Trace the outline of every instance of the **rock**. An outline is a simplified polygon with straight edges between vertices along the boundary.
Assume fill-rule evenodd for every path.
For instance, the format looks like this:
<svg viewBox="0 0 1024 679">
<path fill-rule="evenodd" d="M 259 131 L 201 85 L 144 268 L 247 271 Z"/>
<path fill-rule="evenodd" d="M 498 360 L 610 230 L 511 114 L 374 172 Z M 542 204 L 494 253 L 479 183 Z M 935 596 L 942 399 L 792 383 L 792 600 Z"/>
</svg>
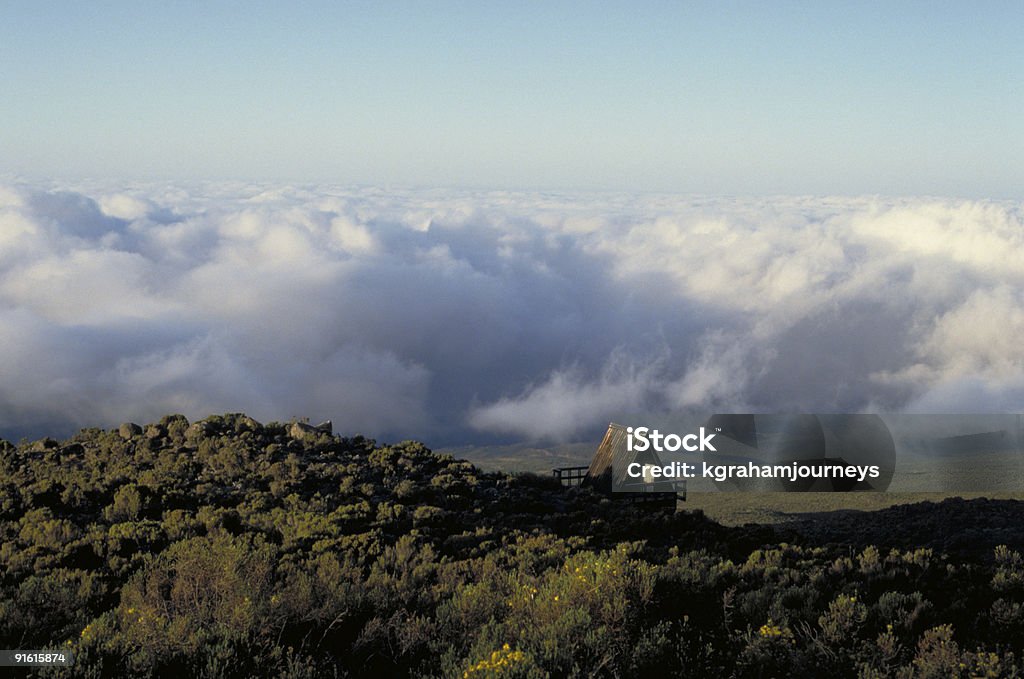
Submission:
<svg viewBox="0 0 1024 679">
<path fill-rule="evenodd" d="M 315 428 L 330 435 L 333 433 L 333 425 L 332 420 L 329 419 L 317 425 Z"/>
<path fill-rule="evenodd" d="M 69 458 L 73 459 L 85 454 L 85 447 L 79 443 L 73 443 L 61 448 L 59 452 L 62 458 Z"/>
<path fill-rule="evenodd" d="M 262 430 L 262 425 L 254 419 L 246 415 L 239 415 L 235 421 L 235 430 L 237 433 L 252 432 L 256 432 Z"/>
<path fill-rule="evenodd" d="M 155 439 L 160 438 L 166 434 L 166 432 L 162 426 L 154 424 L 150 424 L 145 427 L 144 436 L 148 439 Z"/>
<path fill-rule="evenodd" d="M 125 439 L 130 439 L 134 436 L 142 434 L 144 430 L 137 424 L 128 422 L 120 425 L 118 432 L 121 437 Z"/>
<path fill-rule="evenodd" d="M 32 443 L 28 450 L 31 452 L 44 452 L 59 447 L 59 443 L 55 440 L 49 437 L 45 437 Z"/>
<path fill-rule="evenodd" d="M 322 432 L 317 428 L 303 422 L 293 422 L 289 428 L 289 434 L 294 440 L 312 442 L 316 441 L 319 436 Z"/>
</svg>

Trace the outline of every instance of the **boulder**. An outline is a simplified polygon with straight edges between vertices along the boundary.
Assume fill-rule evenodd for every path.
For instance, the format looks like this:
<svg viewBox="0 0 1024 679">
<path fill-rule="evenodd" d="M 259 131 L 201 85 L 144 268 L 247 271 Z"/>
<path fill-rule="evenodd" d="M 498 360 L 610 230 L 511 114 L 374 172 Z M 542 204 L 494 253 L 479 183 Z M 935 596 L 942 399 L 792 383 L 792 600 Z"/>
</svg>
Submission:
<svg viewBox="0 0 1024 679">
<path fill-rule="evenodd" d="M 134 436 L 143 434 L 142 427 L 134 423 L 128 422 L 120 425 L 118 432 L 121 437 L 125 439 L 130 439 Z"/>
<path fill-rule="evenodd" d="M 54 449 L 59 447 L 59 442 L 49 437 L 45 437 L 32 443 L 28 450 L 31 452 L 43 452 Z"/>
<path fill-rule="evenodd" d="M 289 428 L 289 434 L 294 440 L 312 442 L 317 440 L 322 433 L 318 428 L 303 422 L 293 422 Z"/>
<path fill-rule="evenodd" d="M 243 414 L 237 416 L 235 423 L 235 429 L 236 433 L 253 432 L 257 432 L 262 429 L 262 425 L 253 418 Z"/>
<path fill-rule="evenodd" d="M 59 453 L 62 458 L 69 458 L 73 459 L 85 454 L 85 447 L 79 443 L 73 443 L 62 447 L 59 451 Z"/>
</svg>

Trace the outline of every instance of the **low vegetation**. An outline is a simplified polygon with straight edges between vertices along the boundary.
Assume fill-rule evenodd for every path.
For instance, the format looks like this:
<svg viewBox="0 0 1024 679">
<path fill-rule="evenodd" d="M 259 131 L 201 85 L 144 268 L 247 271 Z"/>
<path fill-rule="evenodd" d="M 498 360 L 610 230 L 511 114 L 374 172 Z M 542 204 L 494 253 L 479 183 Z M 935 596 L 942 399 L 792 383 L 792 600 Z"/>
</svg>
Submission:
<svg viewBox="0 0 1024 679">
<path fill-rule="evenodd" d="M 664 675 L 687 676 L 1014 676 L 1024 645 L 1024 558 L 1014 544 L 952 555 L 928 547 L 910 548 L 781 533 L 764 526 L 725 528 L 694 512 L 653 511 L 595 495 L 587 489 L 563 489 L 542 476 L 489 473 L 413 442 L 382 446 L 362 437 L 344 438 L 301 423 L 266 424 L 233 413 L 193 423 L 174 415 L 144 427 L 84 430 L 69 440 L 0 445 L 0 648 L 68 648 L 76 655 L 74 667 L 38 670 L 41 675 L 98 676 L 320 677 L 353 676 L 535 677 Z"/>
</svg>

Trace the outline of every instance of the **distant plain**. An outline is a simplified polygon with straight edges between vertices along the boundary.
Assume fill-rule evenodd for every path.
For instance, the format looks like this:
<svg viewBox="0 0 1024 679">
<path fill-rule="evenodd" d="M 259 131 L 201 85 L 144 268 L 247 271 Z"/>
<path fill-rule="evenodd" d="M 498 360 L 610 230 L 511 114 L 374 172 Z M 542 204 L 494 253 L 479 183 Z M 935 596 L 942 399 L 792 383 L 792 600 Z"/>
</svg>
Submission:
<svg viewBox="0 0 1024 679">
<path fill-rule="evenodd" d="M 847 493 L 719 492 L 710 482 L 691 483 L 686 501 L 679 504 L 680 509 L 701 511 L 712 520 L 727 526 L 739 526 L 752 523 L 782 526 L 840 518 L 849 520 L 851 512 L 872 512 L 895 506 L 925 502 L 939 502 L 948 498 L 1007 500 L 1024 500 L 1024 475 L 1020 470 L 1020 457 L 999 453 L 973 455 L 960 462 L 953 459 L 931 460 L 916 456 L 902 456 L 897 463 L 897 472 L 888 492 L 857 492 Z M 506 445 L 502 446 L 469 446 L 439 450 L 467 460 L 484 470 L 531 473 L 550 475 L 553 468 L 588 465 L 597 445 L 590 442 L 576 442 L 549 446 Z M 947 479 L 946 490 L 936 490 L 935 476 Z"/>
</svg>

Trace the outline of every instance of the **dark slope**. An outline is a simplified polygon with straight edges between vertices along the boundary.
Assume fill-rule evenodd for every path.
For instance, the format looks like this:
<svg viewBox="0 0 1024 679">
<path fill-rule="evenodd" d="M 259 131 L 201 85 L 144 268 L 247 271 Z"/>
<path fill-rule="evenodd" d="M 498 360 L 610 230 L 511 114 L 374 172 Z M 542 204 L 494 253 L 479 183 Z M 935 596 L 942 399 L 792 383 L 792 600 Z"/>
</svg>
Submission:
<svg viewBox="0 0 1024 679">
<path fill-rule="evenodd" d="M 724 528 L 695 513 L 650 512 L 579 489 L 563 489 L 544 477 L 489 474 L 411 441 L 385 447 L 360 437 L 346 438 L 300 423 L 264 425 L 236 413 L 191 424 L 177 415 L 143 427 L 83 431 L 71 439 L 0 446 L 0 648 L 67 646 L 77 654 L 73 675 L 332 676 L 361 675 L 577 676 L 634 674 L 753 675 L 893 673 L 902 668 L 934 668 L 941 673 L 1009 671 L 1024 637 L 1024 558 L 994 544 L 1020 545 L 1020 503 L 949 502 L 898 507 L 882 512 L 808 517 L 782 534 L 766 527 Z"/>
</svg>

